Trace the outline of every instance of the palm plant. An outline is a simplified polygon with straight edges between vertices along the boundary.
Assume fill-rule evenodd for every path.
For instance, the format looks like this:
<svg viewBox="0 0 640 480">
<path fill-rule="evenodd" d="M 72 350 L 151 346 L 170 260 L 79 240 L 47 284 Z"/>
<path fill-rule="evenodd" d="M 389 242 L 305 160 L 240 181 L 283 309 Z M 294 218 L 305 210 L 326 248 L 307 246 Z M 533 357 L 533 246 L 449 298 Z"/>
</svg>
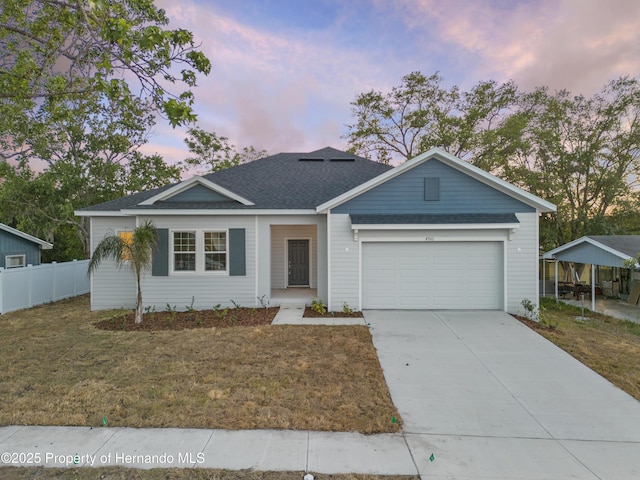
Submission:
<svg viewBox="0 0 640 480">
<path fill-rule="evenodd" d="M 138 324 L 142 322 L 143 307 L 141 287 L 141 277 L 142 273 L 149 270 L 152 264 L 152 255 L 157 245 L 157 230 L 151 221 L 147 220 L 144 224 L 134 229 L 129 240 L 117 235 L 106 236 L 96 247 L 90 260 L 88 270 L 91 274 L 105 259 L 111 259 L 115 261 L 117 267 L 121 268 L 126 265 L 132 268 L 136 276 L 137 292 L 137 297 L 135 315 L 135 323 Z"/>
</svg>

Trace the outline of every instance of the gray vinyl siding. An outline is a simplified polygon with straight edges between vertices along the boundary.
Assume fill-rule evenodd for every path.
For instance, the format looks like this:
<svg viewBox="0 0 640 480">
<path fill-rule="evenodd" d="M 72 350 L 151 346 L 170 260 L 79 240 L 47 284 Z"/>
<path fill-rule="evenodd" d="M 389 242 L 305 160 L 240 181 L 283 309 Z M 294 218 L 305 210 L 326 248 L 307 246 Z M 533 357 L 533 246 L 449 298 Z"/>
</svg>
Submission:
<svg viewBox="0 0 640 480">
<path fill-rule="evenodd" d="M 539 300 L 538 285 L 539 252 L 538 247 L 538 213 L 518 213 L 517 216 L 521 226 L 516 229 L 510 240 L 506 240 L 507 270 L 506 275 L 507 301 L 506 310 L 511 313 L 523 313 L 523 308 L 521 303 L 525 298 L 537 305 Z"/>
<path fill-rule="evenodd" d="M 107 260 L 100 264 L 92 274 L 91 283 L 91 310 L 98 310 L 122 308 L 134 308 L 136 300 L 136 285 L 134 273 L 127 266 L 119 270 L 113 261 Z M 123 230 L 133 230 L 136 226 L 134 217 L 92 217 L 91 222 L 91 253 L 104 237 L 114 235 Z"/>
<path fill-rule="evenodd" d="M 497 230 L 483 229 L 466 231 L 456 230 L 375 230 L 359 231 L 358 241 L 354 241 L 349 216 L 345 214 L 332 214 L 329 220 L 332 240 L 330 257 L 331 263 L 331 309 L 340 309 L 344 301 L 353 307 L 360 308 L 360 249 L 363 241 L 396 241 L 419 242 L 424 241 L 425 237 L 431 237 L 438 241 L 504 241 L 505 258 L 504 263 L 505 309 L 511 313 L 522 313 L 522 300 L 528 299 L 537 304 L 538 300 L 538 285 L 537 281 L 538 257 L 538 213 L 516 213 L 521 226 L 513 232 L 509 238 L 509 232 L 503 229 Z"/>
<path fill-rule="evenodd" d="M 142 286 L 143 300 L 145 307 L 153 307 L 158 311 L 166 309 L 168 305 L 184 311 L 193 302 L 194 309 L 209 309 L 218 304 L 224 307 L 232 305 L 232 301 L 243 306 L 256 307 L 256 269 L 255 265 L 256 243 L 255 217 L 251 216 L 234 217 L 228 216 L 161 216 L 152 219 L 157 228 L 169 228 L 169 265 L 172 263 L 171 253 L 172 232 L 184 230 L 188 231 L 227 230 L 235 228 L 245 229 L 245 239 L 246 275 L 233 276 L 226 272 L 173 272 L 170 265 L 168 276 L 153 276 L 149 273 L 143 277 Z"/>
<path fill-rule="evenodd" d="M 601 265 L 615 267 L 622 267 L 624 260 L 617 255 L 615 255 L 591 244 L 585 242 L 575 245 L 574 247 L 558 253 L 554 256 L 559 260 L 587 264 Z"/>
<path fill-rule="evenodd" d="M 437 160 L 430 160 L 372 189 L 333 209 L 333 213 L 453 213 L 496 213 L 531 212 L 535 209 L 484 183 Z M 439 179 L 439 200 L 425 200 L 425 179 Z M 436 180 L 428 180 L 435 184 Z"/>
<path fill-rule="evenodd" d="M 271 256 L 272 260 L 271 271 L 271 288 L 286 288 L 287 276 L 288 273 L 287 268 L 286 243 L 288 239 L 310 239 L 311 258 L 310 273 L 310 288 L 317 288 L 318 258 L 318 238 L 316 225 L 271 225 Z"/>
<path fill-rule="evenodd" d="M 331 241 L 330 250 L 330 272 L 331 276 L 329 310 L 340 310 L 345 302 L 353 309 L 360 309 L 359 287 L 360 269 L 360 260 L 359 256 L 360 244 L 354 240 L 349 214 L 330 214 L 329 224 Z"/>
<path fill-rule="evenodd" d="M 10 255 L 25 255 L 25 265 L 40 265 L 40 246 L 26 239 L 17 236 L 3 230 L 0 230 L 0 268 L 5 268 L 5 256 Z"/>
</svg>

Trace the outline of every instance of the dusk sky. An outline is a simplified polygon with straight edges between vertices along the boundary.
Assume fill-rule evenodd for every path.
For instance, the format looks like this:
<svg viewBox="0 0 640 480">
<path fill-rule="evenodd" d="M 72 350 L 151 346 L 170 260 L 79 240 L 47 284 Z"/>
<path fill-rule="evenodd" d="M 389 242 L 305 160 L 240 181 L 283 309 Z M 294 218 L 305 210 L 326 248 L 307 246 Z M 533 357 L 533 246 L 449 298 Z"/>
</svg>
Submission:
<svg viewBox="0 0 640 480">
<path fill-rule="evenodd" d="M 281 152 L 305 152 L 329 146 L 346 148 L 346 125 L 352 121 L 350 104 L 358 94 L 373 89 L 385 92 L 400 84 L 402 76 L 417 70 L 428 76 L 438 71 L 444 78 L 444 86 L 468 89 L 482 80 L 513 81 L 524 91 L 542 85 L 590 95 L 619 75 L 640 76 L 640 1 L 636 0 L 202 0 L 156 0 L 155 4 L 166 10 L 172 28 L 184 28 L 192 31 L 213 65 L 209 77 L 201 77 L 195 93 L 199 127 L 227 137 L 239 149 L 250 145 L 273 154 Z M 172 129 L 166 121 L 159 120 L 144 153 L 159 153 L 172 163 L 189 155 L 183 140 L 186 128 Z"/>
</svg>

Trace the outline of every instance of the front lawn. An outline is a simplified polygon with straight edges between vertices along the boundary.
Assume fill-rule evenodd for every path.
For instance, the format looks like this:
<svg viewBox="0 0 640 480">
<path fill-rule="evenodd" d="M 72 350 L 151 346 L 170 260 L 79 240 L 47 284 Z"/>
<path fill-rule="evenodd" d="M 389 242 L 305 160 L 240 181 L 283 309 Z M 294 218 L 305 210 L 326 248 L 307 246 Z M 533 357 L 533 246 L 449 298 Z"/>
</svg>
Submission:
<svg viewBox="0 0 640 480">
<path fill-rule="evenodd" d="M 560 302 L 556 303 L 554 299 L 545 298 L 541 300 L 543 322 L 539 324 L 526 322 L 533 328 L 546 338 L 604 377 L 621 389 L 640 400 L 640 324 L 614 318 L 589 311 L 584 314 L 589 320 L 576 319 L 582 314 L 580 308 Z"/>
<path fill-rule="evenodd" d="M 400 418 L 391 400 L 368 329 L 363 326 L 275 326 L 267 325 L 233 326 L 154 331 L 127 331 L 121 328 L 123 312 L 90 312 L 88 296 L 72 299 L 0 316 L 0 402 L 7 407 L 0 409 L 0 425 L 59 425 L 102 426 L 106 416 L 107 426 L 150 427 L 182 427 L 236 429 L 286 429 L 332 431 L 356 431 L 368 434 L 399 431 L 401 422 L 393 423 L 392 418 Z M 98 329 L 94 324 L 110 318 L 114 323 L 113 330 Z M 190 319 L 196 325 L 197 315 Z"/>
</svg>

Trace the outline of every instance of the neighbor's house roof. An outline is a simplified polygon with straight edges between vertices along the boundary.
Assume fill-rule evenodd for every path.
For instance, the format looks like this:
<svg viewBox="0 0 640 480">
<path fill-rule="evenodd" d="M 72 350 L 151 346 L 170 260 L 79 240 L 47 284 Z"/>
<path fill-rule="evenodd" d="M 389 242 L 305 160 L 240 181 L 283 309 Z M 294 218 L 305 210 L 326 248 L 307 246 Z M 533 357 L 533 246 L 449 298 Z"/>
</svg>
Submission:
<svg viewBox="0 0 640 480">
<path fill-rule="evenodd" d="M 640 254 L 640 235 L 600 235 L 598 236 L 585 236 L 563 245 L 547 252 L 543 256 L 544 259 L 553 259 L 561 261 L 616 267 L 622 267 L 624 261 L 631 259 L 637 259 Z"/>
<path fill-rule="evenodd" d="M 393 167 L 328 147 L 309 153 L 282 153 L 188 180 L 132 195 L 76 211 L 80 216 L 99 215 L 139 214 L 148 211 L 152 214 L 162 210 L 180 209 L 184 211 L 222 210 L 243 211 L 266 210 L 305 210 L 314 211 L 317 206 L 393 168 Z M 175 196 L 187 190 L 196 184 L 202 185 L 221 197 L 227 197 L 227 201 L 171 201 Z"/>
<path fill-rule="evenodd" d="M 48 250 L 53 248 L 53 244 L 37 238 L 33 236 L 11 227 L 5 224 L 0 223 L 0 230 L 2 230 L 41 246 L 42 249 Z"/>
</svg>

